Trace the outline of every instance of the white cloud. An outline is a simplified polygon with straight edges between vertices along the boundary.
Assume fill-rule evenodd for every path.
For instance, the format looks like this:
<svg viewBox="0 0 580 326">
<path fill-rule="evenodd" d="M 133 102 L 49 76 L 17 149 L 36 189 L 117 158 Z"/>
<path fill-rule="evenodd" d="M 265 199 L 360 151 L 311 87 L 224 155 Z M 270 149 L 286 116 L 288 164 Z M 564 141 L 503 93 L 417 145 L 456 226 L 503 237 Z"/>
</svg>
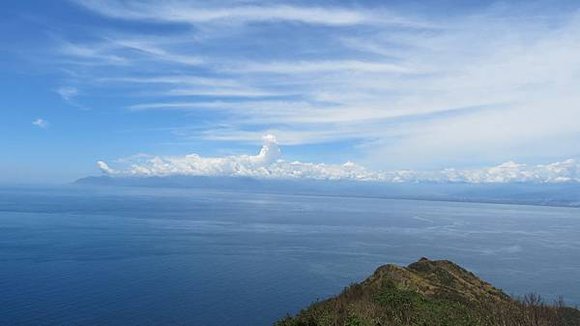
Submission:
<svg viewBox="0 0 580 326">
<path fill-rule="evenodd" d="M 338 26 L 348 26 L 370 24 L 385 24 L 403 26 L 425 26 L 421 23 L 410 19 L 397 16 L 385 10 L 379 13 L 368 10 L 361 10 L 333 7 L 299 6 L 287 5 L 242 3 L 234 1 L 222 1 L 217 6 L 207 1 L 173 1 L 169 2 L 147 1 L 84 0 L 75 1 L 85 7 L 102 15 L 114 18 L 130 20 L 144 20 L 170 23 L 199 24 L 222 23 L 241 23 L 283 21 L 317 25 Z"/>
<path fill-rule="evenodd" d="M 349 161 L 344 164 L 309 163 L 283 160 L 279 146 L 274 135 L 267 135 L 263 137 L 264 144 L 257 155 L 245 155 L 221 157 L 203 157 L 196 154 L 192 154 L 180 157 L 164 157 L 139 155 L 131 159 L 122 160 L 125 166 L 123 169 L 114 169 L 101 160 L 96 163 L 103 173 L 113 176 L 137 177 L 182 175 L 191 176 L 241 176 L 261 178 L 290 179 L 343 180 L 360 181 L 389 182 L 451 182 L 474 183 L 518 183 L 522 182 L 537 183 L 551 183 L 580 182 L 580 163 L 573 159 L 544 165 L 529 165 L 507 162 L 494 167 L 477 169 L 446 169 L 439 171 L 417 171 L 409 170 L 387 171 L 373 171 Z"/>
<path fill-rule="evenodd" d="M 68 56 L 77 59 L 81 59 L 85 63 L 89 62 L 93 64 L 98 63 L 105 65 L 124 65 L 128 63 L 127 59 L 121 56 L 114 54 L 110 54 L 110 47 L 101 45 L 77 44 L 65 41 L 60 42 L 59 52 L 66 56 Z"/>
<path fill-rule="evenodd" d="M 101 171 L 106 174 L 110 175 L 114 175 L 118 172 L 108 166 L 110 165 L 103 161 L 97 161 L 97 166 L 99 169 Z"/>
<path fill-rule="evenodd" d="M 355 7 L 335 4 L 324 8 L 311 3 L 292 6 L 252 1 L 103 1 L 77 0 L 83 7 L 110 18 L 132 20 L 141 24 L 174 23 L 189 25 L 160 36 L 111 25 L 109 29 L 95 28 L 96 38 L 63 45 L 63 52 L 70 58 L 94 65 L 71 68 L 87 83 L 95 82 L 99 88 L 110 88 L 112 94 L 130 94 L 123 99 L 124 107 L 143 115 L 152 110 L 167 110 L 166 114 L 203 116 L 217 123 L 202 125 L 199 119 L 191 123 L 189 131 L 178 134 L 205 140 L 247 141 L 267 132 L 273 132 L 285 142 L 293 145 L 345 141 L 356 142 L 363 154 L 358 160 L 380 169 L 405 167 L 434 169 L 446 166 L 471 166 L 485 162 L 555 160 L 578 156 L 577 143 L 580 132 L 580 94 L 576 87 L 580 82 L 580 15 L 571 11 L 525 12 L 515 5 L 478 7 L 477 14 L 436 12 L 431 18 L 415 19 L 409 14 L 394 14 L 382 5 L 374 8 L 363 3 Z"/>
<path fill-rule="evenodd" d="M 82 104 L 77 101 L 77 98 L 81 93 L 78 88 L 71 86 L 63 86 L 55 90 L 55 91 L 67 104 L 82 110 L 88 110 L 89 108 Z"/>
<path fill-rule="evenodd" d="M 310 74 L 314 73 L 343 72 L 349 73 L 354 72 L 362 72 L 378 74 L 383 73 L 406 74 L 422 72 L 415 69 L 391 63 L 353 60 L 336 60 L 334 61 L 305 61 L 257 63 L 252 63 L 238 64 L 234 67 L 227 69 L 227 70 L 245 73 L 251 72 L 254 73 L 294 74 Z"/>
<path fill-rule="evenodd" d="M 31 123 L 35 126 L 40 128 L 45 129 L 49 127 L 50 127 L 50 123 L 47 121 L 41 118 L 37 118 Z"/>
<path fill-rule="evenodd" d="M 109 41 L 109 45 L 118 48 L 140 52 L 140 53 L 166 61 L 191 66 L 196 66 L 201 64 L 205 61 L 201 58 L 190 54 L 177 54 L 160 47 L 151 42 L 141 40 L 129 39 L 113 39 Z"/>
<path fill-rule="evenodd" d="M 79 94 L 79 92 L 77 88 L 68 86 L 64 86 L 57 89 L 56 92 L 58 94 L 62 97 L 61 98 L 67 102 L 72 102 L 76 96 L 77 97 Z"/>
<path fill-rule="evenodd" d="M 479 169 L 464 170 L 448 169 L 441 171 L 440 177 L 442 181 L 449 181 L 475 183 L 509 183 L 518 182 L 549 183 L 580 182 L 580 162 L 571 159 L 559 162 L 542 165 L 533 165 L 519 164 L 513 161 L 509 161 L 494 167 Z"/>
</svg>

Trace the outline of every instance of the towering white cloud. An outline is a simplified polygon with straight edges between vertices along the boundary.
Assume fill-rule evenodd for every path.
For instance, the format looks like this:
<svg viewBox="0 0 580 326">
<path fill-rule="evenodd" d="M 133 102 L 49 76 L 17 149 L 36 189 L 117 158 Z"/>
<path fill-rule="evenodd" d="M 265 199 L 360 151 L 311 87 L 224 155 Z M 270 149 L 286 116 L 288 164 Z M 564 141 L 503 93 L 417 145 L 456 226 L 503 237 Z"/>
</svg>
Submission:
<svg viewBox="0 0 580 326">
<path fill-rule="evenodd" d="M 130 176 L 135 177 L 184 175 L 189 176 L 243 176 L 261 178 L 369 181 L 398 183 L 405 182 L 454 182 L 477 183 L 557 183 L 580 182 L 580 162 L 572 159 L 544 165 L 532 165 L 520 164 L 511 161 L 492 167 L 476 169 L 446 169 L 438 171 L 418 171 L 408 170 L 386 171 L 372 171 L 352 162 L 341 164 L 307 163 L 296 161 L 285 161 L 275 136 L 267 135 L 263 137 L 263 145 L 257 155 L 244 155 L 220 157 L 205 157 L 195 154 L 178 157 L 141 156 L 128 160 L 122 160 L 126 166 L 116 169 L 110 167 L 106 162 L 98 161 L 97 166 L 104 173 L 111 176 Z"/>
<path fill-rule="evenodd" d="M 276 139 L 274 135 L 265 135 L 263 138 L 264 144 L 258 154 L 255 158 L 255 162 L 266 165 L 271 164 L 275 162 L 281 158 L 281 151 L 279 147 Z"/>
<path fill-rule="evenodd" d="M 113 175 L 117 173 L 116 171 L 109 167 L 107 163 L 103 161 L 97 161 L 97 166 L 99 169 L 101 171 L 106 174 L 111 175 Z"/>
</svg>

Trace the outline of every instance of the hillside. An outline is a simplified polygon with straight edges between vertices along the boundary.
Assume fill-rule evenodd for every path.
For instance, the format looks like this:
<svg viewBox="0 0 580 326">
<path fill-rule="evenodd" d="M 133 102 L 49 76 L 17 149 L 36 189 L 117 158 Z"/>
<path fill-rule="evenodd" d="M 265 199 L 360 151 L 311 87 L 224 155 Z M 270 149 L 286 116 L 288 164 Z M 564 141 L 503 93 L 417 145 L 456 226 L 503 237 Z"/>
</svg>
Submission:
<svg viewBox="0 0 580 326">
<path fill-rule="evenodd" d="M 432 261 L 425 257 L 406 267 L 402 267 L 390 264 L 379 267 L 372 276 L 360 283 L 349 286 L 338 296 L 313 304 L 293 317 L 289 316 L 275 324 L 279 326 L 320 325 L 426 325 L 434 326 L 455 325 L 504 325 L 517 326 L 580 325 L 580 311 L 572 308 L 566 308 L 562 302 L 557 302 L 551 305 L 546 304 L 536 295 L 530 295 L 516 300 L 454 263 L 446 260 Z"/>
</svg>

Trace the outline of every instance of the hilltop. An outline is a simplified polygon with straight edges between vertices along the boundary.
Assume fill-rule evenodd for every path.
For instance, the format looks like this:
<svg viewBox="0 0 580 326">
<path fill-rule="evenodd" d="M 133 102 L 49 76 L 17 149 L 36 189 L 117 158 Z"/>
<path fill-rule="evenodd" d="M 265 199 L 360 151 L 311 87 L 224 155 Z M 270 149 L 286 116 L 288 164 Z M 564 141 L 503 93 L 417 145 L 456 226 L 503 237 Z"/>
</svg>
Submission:
<svg viewBox="0 0 580 326">
<path fill-rule="evenodd" d="M 312 304 L 295 316 L 288 316 L 275 324 L 279 326 L 352 325 L 424 325 L 437 326 L 450 325 L 459 326 L 496 325 L 525 326 L 580 325 L 580 310 L 567 307 L 560 301 L 550 305 L 545 303 L 539 296 L 532 294 L 519 299 L 514 299 L 472 273 L 450 261 L 444 260 L 433 261 L 422 257 L 420 260 L 405 267 L 390 264 L 379 267 L 371 276 L 362 282 L 349 286 L 338 296 Z"/>
</svg>

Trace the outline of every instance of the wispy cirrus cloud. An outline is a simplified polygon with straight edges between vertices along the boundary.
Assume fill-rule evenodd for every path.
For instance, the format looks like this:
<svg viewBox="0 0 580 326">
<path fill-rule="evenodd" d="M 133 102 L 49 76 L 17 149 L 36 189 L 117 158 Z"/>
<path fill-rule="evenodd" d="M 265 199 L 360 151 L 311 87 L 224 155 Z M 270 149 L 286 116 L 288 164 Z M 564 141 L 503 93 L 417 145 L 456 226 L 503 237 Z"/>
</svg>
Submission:
<svg viewBox="0 0 580 326">
<path fill-rule="evenodd" d="M 332 61 L 302 61 L 280 62 L 244 63 L 239 64 L 226 70 L 242 73 L 267 73 L 288 75 L 289 74 L 311 74 L 335 72 L 366 73 L 372 73 L 379 74 L 383 73 L 404 74 L 418 73 L 423 72 L 412 68 L 386 62 L 376 61 L 344 60 L 336 60 Z"/>
<path fill-rule="evenodd" d="M 79 92 L 76 87 L 68 86 L 64 86 L 57 89 L 56 88 L 56 92 L 64 101 L 69 102 L 73 101 L 75 97 L 79 96 Z"/>
<path fill-rule="evenodd" d="M 87 110 L 88 108 L 84 105 L 80 103 L 79 104 L 78 98 L 81 94 L 81 93 L 77 87 L 73 86 L 62 86 L 58 88 L 54 91 L 61 97 L 61 99 L 69 105 L 77 108 L 83 110 Z"/>
<path fill-rule="evenodd" d="M 268 4 L 256 2 L 247 2 L 227 1 L 223 2 L 181 1 L 156 2 L 150 1 L 117 1 L 75 0 L 76 3 L 105 16 L 120 19 L 141 21 L 146 20 L 157 22 L 190 24 L 194 25 L 212 23 L 242 23 L 283 21 L 317 25 L 340 26 L 375 24 L 386 24 L 423 27 L 426 23 L 395 15 L 386 10 L 381 10 L 379 14 L 371 9 L 353 9 L 337 7 L 326 7 L 313 5 L 305 6 L 278 4 L 274 3 Z"/>
<path fill-rule="evenodd" d="M 544 157 L 559 158 L 580 155 L 573 147 L 579 134 L 580 96 L 575 87 L 580 81 L 579 14 L 572 12 L 539 13 L 534 16 L 513 15 L 515 8 L 508 5 L 452 16 L 418 18 L 409 12 L 397 13 L 382 6 L 364 4 L 354 7 L 298 3 L 216 2 L 178 1 L 169 2 L 105 1 L 79 1 L 83 8 L 114 20 L 135 22 L 147 26 L 158 23 L 179 25 L 163 35 L 141 33 L 134 29 L 112 28 L 90 40 L 79 41 L 64 54 L 90 64 L 76 69 L 85 79 L 101 88 L 131 92 L 131 103 L 121 107 L 143 115 L 156 111 L 186 116 L 192 113 L 226 123 L 228 128 L 206 125 L 181 134 L 208 140 L 251 142 L 261 134 L 273 131 L 282 141 L 296 145 L 355 141 L 365 161 L 374 166 L 390 167 L 467 165 L 516 159 L 538 159 L 538 152 Z"/>
<path fill-rule="evenodd" d="M 46 129 L 50 127 L 50 123 L 46 120 L 42 118 L 38 118 L 33 121 L 32 120 L 32 125 L 36 126 L 37 127 L 42 129 Z"/>
</svg>

